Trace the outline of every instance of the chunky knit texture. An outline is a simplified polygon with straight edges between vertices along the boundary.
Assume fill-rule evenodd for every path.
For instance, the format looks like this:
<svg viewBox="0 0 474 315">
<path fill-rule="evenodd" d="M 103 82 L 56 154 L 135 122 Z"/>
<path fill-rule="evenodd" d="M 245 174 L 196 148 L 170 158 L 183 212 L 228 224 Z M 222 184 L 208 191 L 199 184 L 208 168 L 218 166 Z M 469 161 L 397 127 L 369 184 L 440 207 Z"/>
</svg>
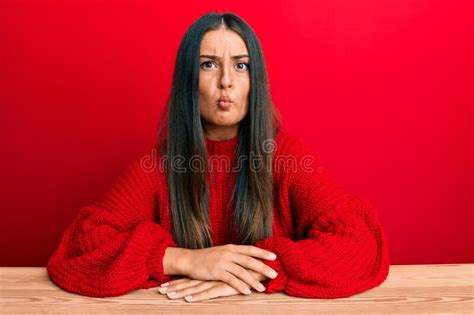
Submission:
<svg viewBox="0 0 474 315">
<path fill-rule="evenodd" d="M 282 129 L 276 137 L 276 152 L 274 160 L 274 203 L 273 236 L 259 241 L 255 246 L 277 253 L 277 260 L 264 262 L 278 272 L 278 277 L 263 282 L 267 293 L 282 291 L 293 296 L 313 298 L 332 298 L 347 297 L 379 285 L 388 277 L 389 261 L 387 238 L 374 208 L 368 200 L 350 195 L 334 182 L 311 149 L 302 140 Z M 64 233 L 61 242 L 49 261 L 47 267 L 50 278 L 65 290 L 83 295 L 101 297 L 122 295 L 137 289 L 155 287 L 164 282 L 172 280 L 172 276 L 163 274 L 163 258 L 165 249 L 169 246 L 177 246 L 172 237 L 172 221 L 167 187 L 163 169 L 152 163 L 158 152 L 152 149 L 132 162 L 124 172 L 97 203 L 83 207 Z M 235 180 L 235 173 L 215 168 L 210 174 L 210 193 L 209 216 L 212 230 L 211 235 L 214 246 L 230 243 L 239 244 L 228 228 L 232 210 L 228 203 Z M 239 138 L 222 141 L 216 141 L 205 138 L 209 157 L 233 157 Z"/>
</svg>

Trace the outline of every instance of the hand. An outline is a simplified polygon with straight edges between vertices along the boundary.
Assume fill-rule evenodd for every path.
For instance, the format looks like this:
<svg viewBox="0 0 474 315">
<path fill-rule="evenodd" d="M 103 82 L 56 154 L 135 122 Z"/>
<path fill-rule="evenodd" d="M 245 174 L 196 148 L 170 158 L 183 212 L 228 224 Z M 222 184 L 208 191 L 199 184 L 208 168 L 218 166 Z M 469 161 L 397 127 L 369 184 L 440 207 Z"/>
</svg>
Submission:
<svg viewBox="0 0 474 315">
<path fill-rule="evenodd" d="M 196 302 L 220 297 L 238 295 L 241 293 L 226 283 L 219 281 L 196 280 L 188 278 L 182 278 L 162 284 L 158 289 L 161 294 L 167 294 L 168 299 L 179 299 L 184 297 L 187 302 Z M 262 281 L 266 279 L 265 276 L 250 270 L 248 270 L 257 280 Z"/>
<path fill-rule="evenodd" d="M 270 252 L 251 245 L 240 245 L 229 244 L 225 245 L 193 250 L 189 249 L 181 253 L 180 257 L 181 263 L 180 262 L 181 269 L 179 273 L 195 280 L 202 280 L 221 281 L 226 283 L 238 291 L 244 294 L 251 294 L 249 286 L 260 292 L 264 291 L 264 286 L 248 271 L 251 270 L 270 278 L 275 278 L 277 274 L 274 270 L 262 262 L 259 258 L 269 260 L 274 260 L 276 256 L 272 257 Z M 167 254 L 165 253 L 165 260 Z"/>
<path fill-rule="evenodd" d="M 168 299 L 178 299 L 183 298 L 188 302 L 195 302 L 226 296 L 239 295 L 241 293 L 226 283 L 221 281 L 207 280 L 196 280 L 188 278 L 181 278 L 181 279 L 170 281 L 167 286 L 163 287 L 163 285 L 158 289 L 161 294 L 167 294 Z"/>
</svg>

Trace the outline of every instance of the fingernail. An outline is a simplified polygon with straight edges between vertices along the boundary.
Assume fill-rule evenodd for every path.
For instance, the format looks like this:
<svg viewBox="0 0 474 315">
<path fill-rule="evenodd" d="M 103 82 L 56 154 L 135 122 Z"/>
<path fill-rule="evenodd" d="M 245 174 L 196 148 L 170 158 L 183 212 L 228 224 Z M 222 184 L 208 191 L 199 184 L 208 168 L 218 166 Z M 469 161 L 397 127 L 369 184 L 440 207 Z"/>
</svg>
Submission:
<svg viewBox="0 0 474 315">
<path fill-rule="evenodd" d="M 164 287 L 165 288 L 161 287 L 157 289 L 159 290 L 159 292 L 163 294 L 165 294 L 167 292 L 168 288 Z"/>
<path fill-rule="evenodd" d="M 192 296 L 190 295 L 186 296 L 185 295 L 185 299 L 189 301 L 192 300 Z"/>
<path fill-rule="evenodd" d="M 169 282 L 168 282 L 161 284 L 161 287 L 165 287 L 169 286 Z"/>
<path fill-rule="evenodd" d="M 167 296 L 172 296 L 176 294 L 177 293 L 173 291 L 171 292 L 166 293 L 169 295 Z"/>
<path fill-rule="evenodd" d="M 251 290 L 248 288 L 247 287 L 244 291 L 244 293 L 248 295 L 251 294 Z"/>
<path fill-rule="evenodd" d="M 277 277 L 277 275 L 278 275 L 276 271 L 274 271 L 274 270 L 270 272 L 270 277 L 273 278 Z"/>
<path fill-rule="evenodd" d="M 264 285 L 260 283 L 261 284 L 257 284 L 259 285 L 257 286 L 259 290 L 260 291 L 264 291 L 265 289 Z"/>
<path fill-rule="evenodd" d="M 276 259 L 276 254 L 272 253 L 270 253 L 269 256 L 270 259 Z"/>
</svg>

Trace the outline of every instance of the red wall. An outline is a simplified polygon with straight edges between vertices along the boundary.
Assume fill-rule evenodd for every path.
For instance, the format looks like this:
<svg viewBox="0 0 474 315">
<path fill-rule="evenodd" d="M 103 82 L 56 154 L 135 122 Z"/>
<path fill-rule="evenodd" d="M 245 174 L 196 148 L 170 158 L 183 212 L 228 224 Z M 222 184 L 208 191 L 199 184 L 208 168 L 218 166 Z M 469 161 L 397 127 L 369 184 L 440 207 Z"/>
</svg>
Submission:
<svg viewBox="0 0 474 315">
<path fill-rule="evenodd" d="M 212 10 L 234 11 L 250 23 L 260 38 L 266 56 L 274 101 L 282 113 L 285 125 L 308 142 L 334 177 L 352 193 L 371 199 L 377 207 L 389 239 L 391 264 L 446 263 L 474 263 L 473 228 L 473 170 L 472 1 L 397 0 L 325 1 L 199 1 L 159 3 L 155 1 L 25 1 L 2 0 L 0 4 L 0 146 L 2 218 L 1 223 L 0 266 L 43 266 L 58 244 L 63 232 L 80 208 L 99 198 L 133 158 L 154 143 L 158 119 L 169 91 L 177 48 L 186 29 L 200 15 Z"/>
</svg>

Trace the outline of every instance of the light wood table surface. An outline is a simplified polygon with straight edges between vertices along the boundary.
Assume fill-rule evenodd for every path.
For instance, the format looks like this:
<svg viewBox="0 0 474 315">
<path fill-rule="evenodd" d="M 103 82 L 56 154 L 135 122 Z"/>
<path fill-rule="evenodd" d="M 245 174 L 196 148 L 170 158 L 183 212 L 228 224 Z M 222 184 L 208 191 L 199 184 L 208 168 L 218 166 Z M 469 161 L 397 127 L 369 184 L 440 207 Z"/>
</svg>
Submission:
<svg viewBox="0 0 474 315">
<path fill-rule="evenodd" d="M 312 299 L 291 297 L 281 292 L 270 294 L 254 292 L 249 296 L 243 295 L 219 298 L 200 302 L 190 303 L 183 300 L 171 300 L 157 292 L 157 288 L 137 290 L 123 296 L 104 298 L 93 298 L 70 293 L 62 290 L 49 280 L 45 268 L 35 267 L 0 267 L 0 314 L 118 314 L 284 314 L 359 313 L 377 313 L 381 314 L 396 313 L 401 314 L 414 313 L 419 314 L 448 313 L 452 314 L 459 313 L 473 314 L 473 278 L 474 264 L 434 264 L 432 265 L 392 265 L 387 280 L 380 286 L 348 298 L 330 299 Z"/>
</svg>

